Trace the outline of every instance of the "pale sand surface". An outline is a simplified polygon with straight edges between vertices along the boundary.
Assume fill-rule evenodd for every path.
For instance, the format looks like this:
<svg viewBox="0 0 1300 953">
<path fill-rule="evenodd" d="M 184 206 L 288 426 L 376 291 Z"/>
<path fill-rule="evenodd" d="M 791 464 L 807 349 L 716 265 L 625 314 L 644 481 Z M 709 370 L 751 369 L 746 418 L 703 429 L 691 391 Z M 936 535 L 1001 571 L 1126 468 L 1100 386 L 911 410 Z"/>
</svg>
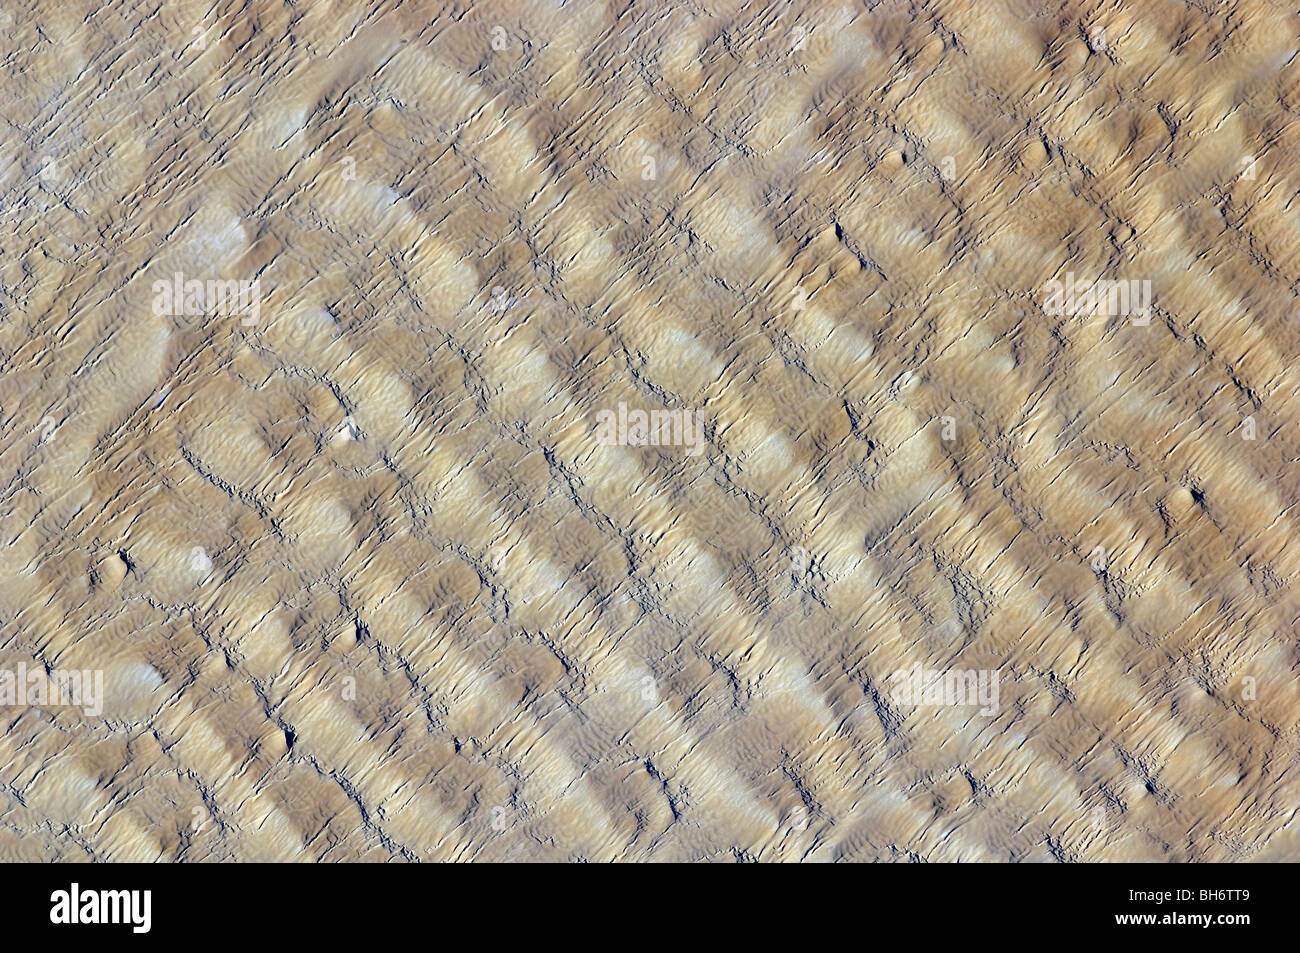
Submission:
<svg viewBox="0 0 1300 953">
<path fill-rule="evenodd" d="M 5 245 L 0 280 L 0 664 L 103 671 L 102 713 L 30 704 L 0 708 L 0 860 L 1294 860 L 1300 852 L 1298 289 L 1300 282 L 1300 20 L 1281 2 L 489 3 L 22 3 L 5 6 L 0 141 Z M 1150 281 L 1151 318 L 1046 314 L 1044 284 L 1066 276 Z M 890 674 L 914 666 L 998 674 L 997 711 L 901 704 Z M 597 443 L 596 412 L 628 408 L 695 410 L 704 450 Z M 258 318 L 155 314 L 153 282 L 261 279 Z"/>
</svg>

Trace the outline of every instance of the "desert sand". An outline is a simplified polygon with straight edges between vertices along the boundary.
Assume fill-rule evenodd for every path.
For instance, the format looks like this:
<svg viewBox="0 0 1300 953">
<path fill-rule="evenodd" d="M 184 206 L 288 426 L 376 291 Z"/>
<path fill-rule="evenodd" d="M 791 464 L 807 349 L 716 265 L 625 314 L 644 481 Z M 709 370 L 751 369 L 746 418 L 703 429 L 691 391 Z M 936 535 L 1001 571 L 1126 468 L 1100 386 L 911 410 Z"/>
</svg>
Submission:
<svg viewBox="0 0 1300 953">
<path fill-rule="evenodd" d="M 1282 2 L 580 2 L 80 3 L 6 6 L 0 144 L 5 246 L 0 279 L 0 669 L 14 676 L 0 709 L 0 858 L 6 861 L 1278 861 L 1300 857 L 1298 373 L 1300 18 Z M 49 688 L 63 672 L 87 673 L 82 696 L 75 705 Z M 947 693 L 911 692 L 911 674 L 928 672 Z"/>
</svg>

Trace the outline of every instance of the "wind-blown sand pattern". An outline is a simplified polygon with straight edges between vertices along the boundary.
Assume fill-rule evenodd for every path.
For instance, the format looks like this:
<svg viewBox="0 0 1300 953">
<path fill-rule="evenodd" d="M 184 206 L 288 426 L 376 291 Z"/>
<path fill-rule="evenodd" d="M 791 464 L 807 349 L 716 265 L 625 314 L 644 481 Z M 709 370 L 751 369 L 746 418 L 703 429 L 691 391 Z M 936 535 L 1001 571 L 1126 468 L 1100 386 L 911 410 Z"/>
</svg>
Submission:
<svg viewBox="0 0 1300 953">
<path fill-rule="evenodd" d="M 6 6 L 1 137 L 6 253 L 0 266 L 0 668 L 103 672 L 102 709 L 13 698 L 0 712 L 0 858 L 12 860 L 551 860 L 1291 861 L 1300 853 L 1299 533 L 1300 18 L 1276 2 L 484 3 L 22 3 Z M 994 680 L 998 698 L 909 699 L 893 673 L 915 668 Z M 622 405 L 702 427 L 699 454 L 678 434 L 597 436 L 597 415 Z M 1048 283 L 1138 281 L 1125 308 L 1050 306 Z M 258 282 L 257 308 L 236 310 L 159 291 L 184 280 Z"/>
</svg>

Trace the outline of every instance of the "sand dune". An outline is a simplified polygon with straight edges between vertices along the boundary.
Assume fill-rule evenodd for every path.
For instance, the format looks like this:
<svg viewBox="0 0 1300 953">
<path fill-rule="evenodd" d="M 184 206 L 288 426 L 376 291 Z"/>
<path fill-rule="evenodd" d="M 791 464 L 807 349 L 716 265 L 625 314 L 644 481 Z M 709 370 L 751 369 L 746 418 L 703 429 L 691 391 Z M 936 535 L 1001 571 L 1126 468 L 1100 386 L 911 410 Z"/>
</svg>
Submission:
<svg viewBox="0 0 1300 953">
<path fill-rule="evenodd" d="M 0 716 L 0 856 L 7 860 L 688 860 L 1163 861 L 1294 860 L 1300 851 L 1297 549 L 1300 19 L 1282 3 L 965 3 L 285 3 L 42 5 L 8 8 L 0 132 L 6 252 L 0 267 Z"/>
</svg>

